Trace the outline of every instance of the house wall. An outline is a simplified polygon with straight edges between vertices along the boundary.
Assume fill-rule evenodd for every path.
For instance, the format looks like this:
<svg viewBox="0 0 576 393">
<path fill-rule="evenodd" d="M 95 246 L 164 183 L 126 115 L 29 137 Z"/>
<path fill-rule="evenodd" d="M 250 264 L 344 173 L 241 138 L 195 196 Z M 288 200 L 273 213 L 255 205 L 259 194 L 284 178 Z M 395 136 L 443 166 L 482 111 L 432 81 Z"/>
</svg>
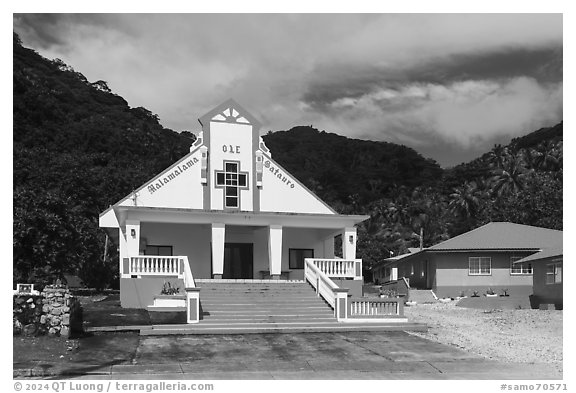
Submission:
<svg viewBox="0 0 576 393">
<path fill-rule="evenodd" d="M 211 227 L 207 225 L 198 225 L 155 223 L 143 223 L 141 225 L 141 250 L 142 254 L 146 245 L 161 245 L 172 246 L 174 255 L 187 255 L 194 278 L 211 278 Z M 329 235 L 328 231 L 304 228 L 292 228 L 284 227 L 282 239 L 282 258 L 281 271 L 286 272 L 290 271 L 290 279 L 304 280 L 304 269 L 289 269 L 289 248 L 314 249 L 314 256 L 318 258 L 326 257 L 324 250 L 325 246 L 324 239 Z M 268 239 L 268 227 L 259 228 L 234 226 L 226 226 L 225 243 L 253 243 L 253 277 L 257 279 L 261 278 L 261 272 L 269 272 Z"/>
<path fill-rule="evenodd" d="M 205 225 L 172 224 L 166 223 L 149 223 L 143 222 L 140 227 L 141 233 L 141 245 L 140 253 L 143 254 L 145 245 L 160 245 L 173 247 L 173 255 L 183 255 L 187 256 L 189 261 L 191 270 L 194 278 L 211 278 L 211 225 Z"/>
<path fill-rule="evenodd" d="M 260 189 L 260 210 L 264 212 L 282 212 L 305 213 L 334 214 L 334 212 L 317 197 L 309 191 L 295 178 L 277 164 L 270 158 L 264 155 L 263 170 L 263 177 L 262 186 Z"/>
<path fill-rule="evenodd" d="M 253 170 L 252 125 L 246 124 L 236 124 L 217 122 L 212 121 L 210 125 L 210 134 L 209 159 L 210 161 L 209 170 L 211 193 L 210 201 L 212 210 L 224 210 L 224 192 L 223 188 L 216 188 L 216 183 L 215 172 L 224 170 L 224 161 L 240 161 L 239 171 L 248 173 L 248 189 L 239 189 L 240 197 L 240 210 L 245 211 L 253 211 L 253 192 L 254 194 Z"/>
<path fill-rule="evenodd" d="M 180 288 L 180 293 L 185 295 L 184 284 L 183 280 L 172 277 L 144 277 L 140 278 L 120 278 L 120 299 L 122 308 L 133 308 L 144 309 L 148 306 L 152 305 L 154 301 L 154 296 L 160 295 L 165 282 L 169 282 L 174 287 Z"/>
<path fill-rule="evenodd" d="M 290 271 L 289 278 L 295 280 L 304 280 L 304 269 L 289 269 L 289 248 L 308 249 L 314 249 L 314 258 L 325 258 L 324 243 L 324 239 L 329 235 L 324 231 L 315 229 L 299 228 L 287 228 L 283 228 L 282 251 L 282 271 Z"/>
<path fill-rule="evenodd" d="M 429 288 L 427 283 L 428 265 L 430 262 L 430 256 L 423 255 L 411 258 L 410 261 L 398 264 L 398 278 L 403 277 L 409 279 L 410 287 L 418 289 L 424 289 Z"/>
<path fill-rule="evenodd" d="M 159 174 L 136 190 L 134 194 L 129 195 L 117 204 L 124 206 L 136 206 L 163 207 L 182 208 L 201 209 L 203 206 L 203 185 L 201 184 L 200 167 L 201 153 L 199 150 L 195 150 L 184 157 Z M 110 220 L 112 224 L 114 220 Z"/>
<path fill-rule="evenodd" d="M 540 307 L 540 305 L 548 304 L 555 305 L 556 309 L 563 309 L 563 283 L 551 284 L 546 284 L 546 279 L 547 265 L 553 263 L 558 263 L 550 261 L 537 261 L 533 266 L 534 275 L 533 280 L 533 307 Z"/>
<path fill-rule="evenodd" d="M 523 257 L 530 255 L 530 252 L 519 253 L 503 252 L 463 252 L 461 253 L 431 254 L 429 257 L 436 266 L 436 275 L 433 288 L 438 297 L 458 297 L 463 291 L 467 296 L 476 291 L 483 295 L 490 288 L 497 292 L 507 288 L 515 295 L 530 295 L 532 291 L 532 275 L 511 275 L 510 270 L 510 257 L 514 256 Z M 469 257 L 491 257 L 491 275 L 469 275 Z"/>
</svg>

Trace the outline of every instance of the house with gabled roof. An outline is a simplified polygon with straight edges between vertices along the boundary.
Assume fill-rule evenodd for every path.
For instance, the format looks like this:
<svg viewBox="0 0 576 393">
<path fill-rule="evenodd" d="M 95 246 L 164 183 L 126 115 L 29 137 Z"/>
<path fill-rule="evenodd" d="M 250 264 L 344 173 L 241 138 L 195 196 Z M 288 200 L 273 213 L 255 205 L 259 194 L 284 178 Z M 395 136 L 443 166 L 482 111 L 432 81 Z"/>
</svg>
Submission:
<svg viewBox="0 0 576 393">
<path fill-rule="evenodd" d="M 432 289 L 438 297 L 456 297 L 462 294 L 469 295 L 475 291 L 481 294 L 486 292 L 489 288 L 497 292 L 506 289 L 516 295 L 532 295 L 533 273 L 532 261 L 523 259 L 539 252 L 544 248 L 562 247 L 562 231 L 506 222 L 492 222 L 485 225 L 430 247 L 403 256 L 397 260 L 387 259 L 381 264 L 392 274 L 395 270 L 397 278 L 406 278 L 412 288 Z M 391 281 L 391 276 L 382 281 Z"/>
<path fill-rule="evenodd" d="M 533 271 L 533 288 L 531 300 L 533 307 L 546 309 L 550 308 L 559 309 L 563 309 L 563 246 L 557 246 L 543 249 L 536 253 L 517 261 L 518 264 L 531 264 Z"/>
</svg>

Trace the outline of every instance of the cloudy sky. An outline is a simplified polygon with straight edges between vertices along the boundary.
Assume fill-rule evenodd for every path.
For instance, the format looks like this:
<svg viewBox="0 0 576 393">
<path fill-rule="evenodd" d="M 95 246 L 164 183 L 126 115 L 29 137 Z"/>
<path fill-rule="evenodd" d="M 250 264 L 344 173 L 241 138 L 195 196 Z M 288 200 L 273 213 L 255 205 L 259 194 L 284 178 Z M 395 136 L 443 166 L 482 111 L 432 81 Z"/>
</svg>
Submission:
<svg viewBox="0 0 576 393">
<path fill-rule="evenodd" d="M 48 58 L 60 58 L 91 81 L 105 80 L 113 91 L 125 98 L 132 107 L 143 106 L 158 114 L 164 126 L 176 130 L 199 131 L 198 117 L 228 98 L 234 98 L 264 123 L 262 132 L 288 129 L 297 125 L 307 125 L 350 137 L 399 143 L 409 146 L 445 166 L 471 160 L 498 143 L 508 143 L 511 138 L 562 121 L 562 15 L 556 14 L 241 14 L 15 14 L 13 27 L 26 45 Z"/>
</svg>

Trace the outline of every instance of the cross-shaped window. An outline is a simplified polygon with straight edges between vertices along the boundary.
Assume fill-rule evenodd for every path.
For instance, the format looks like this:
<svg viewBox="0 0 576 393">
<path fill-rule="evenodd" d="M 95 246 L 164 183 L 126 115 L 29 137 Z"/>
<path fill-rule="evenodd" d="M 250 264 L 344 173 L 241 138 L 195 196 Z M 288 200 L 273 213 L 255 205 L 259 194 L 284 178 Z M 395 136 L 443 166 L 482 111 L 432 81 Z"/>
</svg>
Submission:
<svg viewBox="0 0 576 393">
<path fill-rule="evenodd" d="M 224 188 L 224 206 L 227 208 L 240 208 L 240 189 L 248 189 L 248 172 L 239 172 L 239 162 L 234 162 L 224 161 L 224 171 L 216 171 L 216 188 Z"/>
</svg>

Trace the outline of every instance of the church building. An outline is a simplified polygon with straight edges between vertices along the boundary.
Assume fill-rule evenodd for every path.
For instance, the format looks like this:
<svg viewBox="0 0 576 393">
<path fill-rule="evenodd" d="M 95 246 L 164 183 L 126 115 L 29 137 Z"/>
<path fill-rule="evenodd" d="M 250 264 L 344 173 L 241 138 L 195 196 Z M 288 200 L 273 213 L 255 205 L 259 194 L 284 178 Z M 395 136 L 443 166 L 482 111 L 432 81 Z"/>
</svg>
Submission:
<svg viewBox="0 0 576 393">
<path fill-rule="evenodd" d="M 160 298 L 168 278 L 173 277 L 188 302 L 189 322 L 196 322 L 201 316 L 202 287 L 214 283 L 244 283 L 305 282 L 306 260 L 324 276 L 356 296 L 361 296 L 362 273 L 361 260 L 356 258 L 357 226 L 369 216 L 338 214 L 275 161 L 259 134 L 260 122 L 233 100 L 228 100 L 199 118 L 202 129 L 188 154 L 100 214 L 100 225 L 119 243 L 121 305 L 127 308 L 147 308 L 156 307 L 160 310 L 174 304 L 174 299 Z M 335 259 L 335 237 L 341 238 L 341 256 Z M 315 276 L 313 285 L 318 292 L 319 278 Z"/>
</svg>

